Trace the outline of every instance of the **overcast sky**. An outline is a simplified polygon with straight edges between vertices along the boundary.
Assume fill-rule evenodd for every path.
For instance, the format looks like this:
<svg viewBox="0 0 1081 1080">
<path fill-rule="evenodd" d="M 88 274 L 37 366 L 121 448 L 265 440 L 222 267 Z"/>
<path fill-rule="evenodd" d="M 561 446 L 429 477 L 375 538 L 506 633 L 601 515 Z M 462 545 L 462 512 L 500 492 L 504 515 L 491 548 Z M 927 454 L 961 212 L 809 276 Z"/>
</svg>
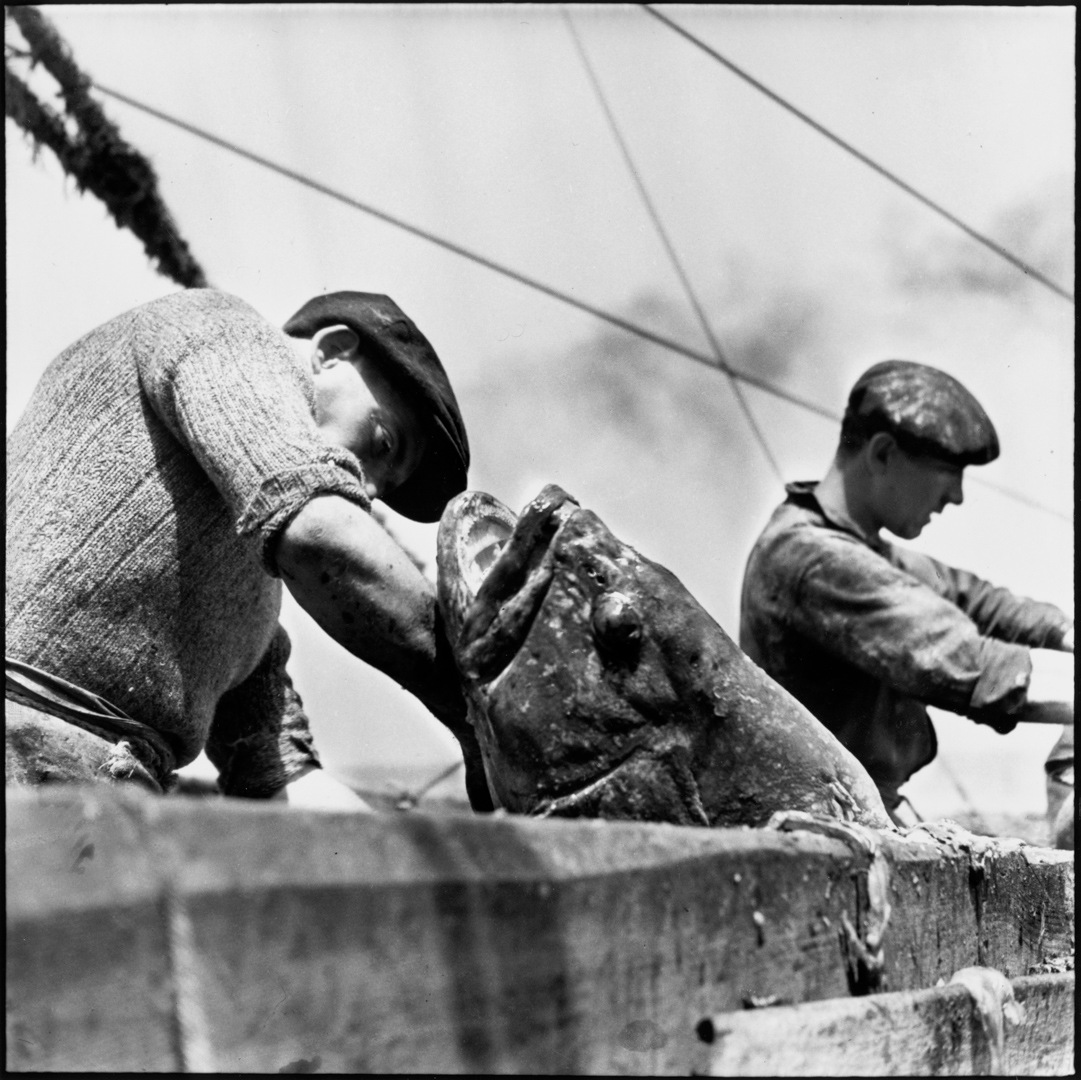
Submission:
<svg viewBox="0 0 1081 1080">
<path fill-rule="evenodd" d="M 1031 281 L 821 136 L 639 7 L 571 5 L 569 15 L 647 192 L 727 360 L 839 415 L 850 383 L 873 361 L 903 355 L 951 370 L 984 402 L 999 428 L 1004 456 L 969 481 L 965 507 L 950 510 L 915 546 L 1023 592 L 1072 608 L 1073 305 Z M 610 130 L 561 9 L 553 5 L 80 5 L 43 8 L 94 80 L 574 297 L 708 354 L 711 347 Z M 344 287 L 388 293 L 415 319 L 440 354 L 461 399 L 474 456 L 470 482 L 519 509 L 545 482 L 559 482 L 646 555 L 672 568 L 733 636 L 743 561 L 781 491 L 770 456 L 786 481 L 821 476 L 836 441 L 836 425 L 753 387 L 744 396 L 769 449 L 759 446 L 724 377 L 105 96 L 107 113 L 156 166 L 164 198 L 209 278 L 280 324 L 312 294 Z M 822 125 L 1073 292 L 1074 8 L 662 5 L 665 14 Z M 48 150 L 35 159 L 12 121 L 6 123 L 8 427 L 17 419 L 38 376 L 55 353 L 102 320 L 176 288 L 149 267 L 138 243 L 63 176 Z M 289 603 L 283 616 L 296 644 L 292 667 L 328 767 L 345 770 L 370 762 L 439 768 L 455 751 L 437 723 L 395 686 L 345 655 Z M 1039 765 L 1052 737 L 1032 728 L 1004 739 L 948 716 L 939 725 L 945 773 L 927 770 L 927 798 L 952 777 L 991 769 L 1021 804 L 1040 799 Z M 391 528 L 423 559 L 434 560 L 434 529 L 391 519 Z M 1053 513 L 1010 498 L 1001 489 L 1026 493 Z M 32 84 L 49 102 L 54 88 L 39 71 Z"/>
</svg>

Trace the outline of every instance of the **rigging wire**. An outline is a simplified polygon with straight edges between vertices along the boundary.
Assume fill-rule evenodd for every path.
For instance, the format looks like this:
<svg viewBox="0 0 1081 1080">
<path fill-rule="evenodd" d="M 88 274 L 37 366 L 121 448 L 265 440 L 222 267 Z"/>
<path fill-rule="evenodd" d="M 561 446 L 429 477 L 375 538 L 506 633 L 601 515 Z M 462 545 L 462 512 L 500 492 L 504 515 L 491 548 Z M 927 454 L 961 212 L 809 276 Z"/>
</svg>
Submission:
<svg viewBox="0 0 1081 1080">
<path fill-rule="evenodd" d="M 734 395 L 755 439 L 761 448 L 779 483 L 785 483 L 782 471 L 762 430 L 756 420 L 731 367 L 727 361 L 716 336 L 649 193 L 627 145 L 592 64 L 566 7 L 562 6 L 561 11 L 593 90 L 649 215 L 665 248 L 712 349 L 718 367 L 727 375 Z"/>
<path fill-rule="evenodd" d="M 124 103 L 334 199 L 441 247 L 502 275 L 579 309 L 630 333 L 715 369 L 719 366 L 713 357 L 590 304 L 453 242 L 343 193 L 191 124 L 95 82 L 99 91 Z M 746 372 L 730 368 L 728 372 L 735 378 L 829 420 L 840 421 L 836 412 Z"/>
<path fill-rule="evenodd" d="M 960 229 L 973 239 L 1005 260 L 1034 280 L 1074 304 L 1074 295 L 1030 265 L 994 241 L 979 232 L 819 123 L 753 77 L 701 40 L 647 3 L 641 3 L 640 7 L 705 52 L 737 76 L 876 172 Z"/>
<path fill-rule="evenodd" d="M 179 119 L 95 81 L 93 85 L 102 93 L 156 118 L 297 182 L 302 185 L 368 214 L 542 293 L 592 315 L 623 330 L 711 368 L 722 371 L 714 358 L 558 290 L 455 243 L 360 201 L 187 122 Z M 731 368 L 732 377 L 823 418 L 839 423 L 842 417 L 837 412 L 778 387 L 759 377 Z M 1073 524 L 1071 516 L 1003 486 L 990 484 L 974 477 L 975 482 L 994 488 L 1002 495 Z"/>
</svg>

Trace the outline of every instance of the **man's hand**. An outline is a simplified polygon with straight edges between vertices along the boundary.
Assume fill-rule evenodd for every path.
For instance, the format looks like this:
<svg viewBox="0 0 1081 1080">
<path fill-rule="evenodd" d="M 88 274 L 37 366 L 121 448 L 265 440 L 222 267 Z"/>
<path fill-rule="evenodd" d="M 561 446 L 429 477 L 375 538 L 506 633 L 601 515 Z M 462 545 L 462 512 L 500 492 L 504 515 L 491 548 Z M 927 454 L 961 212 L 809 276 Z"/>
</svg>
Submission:
<svg viewBox="0 0 1081 1080">
<path fill-rule="evenodd" d="M 374 812 L 371 806 L 344 784 L 330 776 L 320 767 L 311 765 L 272 797 L 272 801 L 285 801 L 291 806 L 301 809 L 360 812 Z"/>
<path fill-rule="evenodd" d="M 1074 626 L 1072 623 L 1063 636 L 1060 647 L 1062 651 L 1074 653 Z"/>
</svg>

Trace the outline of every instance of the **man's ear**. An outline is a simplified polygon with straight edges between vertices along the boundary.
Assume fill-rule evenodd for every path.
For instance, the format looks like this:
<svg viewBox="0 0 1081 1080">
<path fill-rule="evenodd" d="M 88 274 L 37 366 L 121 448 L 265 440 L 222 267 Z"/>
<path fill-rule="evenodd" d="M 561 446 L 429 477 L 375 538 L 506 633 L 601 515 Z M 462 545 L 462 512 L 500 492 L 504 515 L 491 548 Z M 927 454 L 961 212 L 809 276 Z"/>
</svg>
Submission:
<svg viewBox="0 0 1081 1080">
<path fill-rule="evenodd" d="M 873 472 L 880 472 L 885 470 L 897 449 L 897 444 L 895 438 L 887 432 L 876 432 L 871 436 L 866 445 L 865 450 L 868 463 Z"/>
<path fill-rule="evenodd" d="M 312 362 L 313 370 L 317 371 L 334 365 L 340 361 L 348 361 L 355 357 L 359 344 L 359 337 L 354 331 L 345 326 L 339 325 L 326 328 L 318 332 L 313 341 Z"/>
</svg>

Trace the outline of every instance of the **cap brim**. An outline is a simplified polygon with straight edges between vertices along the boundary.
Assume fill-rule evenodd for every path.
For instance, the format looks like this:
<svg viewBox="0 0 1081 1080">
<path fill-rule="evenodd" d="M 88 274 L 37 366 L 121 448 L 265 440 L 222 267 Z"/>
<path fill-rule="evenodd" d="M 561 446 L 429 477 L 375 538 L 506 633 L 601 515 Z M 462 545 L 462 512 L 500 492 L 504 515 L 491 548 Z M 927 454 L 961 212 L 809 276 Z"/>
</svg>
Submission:
<svg viewBox="0 0 1081 1080">
<path fill-rule="evenodd" d="M 453 440 L 438 417 L 432 417 L 428 446 L 417 467 L 407 480 L 385 496 L 382 501 L 393 510 L 414 521 L 429 523 L 439 521 L 449 500 L 466 489 L 467 481 L 467 465 L 462 459 Z"/>
</svg>

